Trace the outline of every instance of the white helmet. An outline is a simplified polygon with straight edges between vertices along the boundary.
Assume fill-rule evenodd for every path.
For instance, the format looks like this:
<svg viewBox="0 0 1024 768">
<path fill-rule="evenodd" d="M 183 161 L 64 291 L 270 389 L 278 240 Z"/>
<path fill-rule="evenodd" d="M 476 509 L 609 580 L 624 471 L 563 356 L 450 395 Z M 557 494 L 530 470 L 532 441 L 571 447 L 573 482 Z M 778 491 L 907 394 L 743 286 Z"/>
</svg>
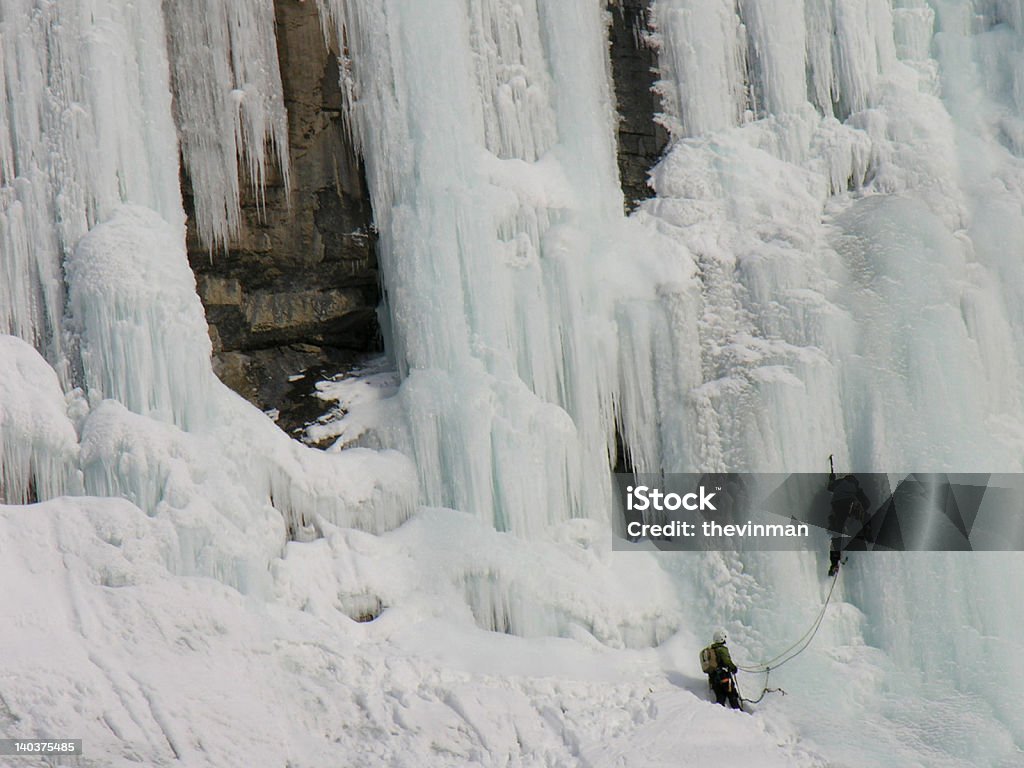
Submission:
<svg viewBox="0 0 1024 768">
<path fill-rule="evenodd" d="M 725 644 L 727 641 L 727 632 L 723 629 L 719 629 L 714 632 L 713 637 L 713 642 L 716 644 Z"/>
</svg>

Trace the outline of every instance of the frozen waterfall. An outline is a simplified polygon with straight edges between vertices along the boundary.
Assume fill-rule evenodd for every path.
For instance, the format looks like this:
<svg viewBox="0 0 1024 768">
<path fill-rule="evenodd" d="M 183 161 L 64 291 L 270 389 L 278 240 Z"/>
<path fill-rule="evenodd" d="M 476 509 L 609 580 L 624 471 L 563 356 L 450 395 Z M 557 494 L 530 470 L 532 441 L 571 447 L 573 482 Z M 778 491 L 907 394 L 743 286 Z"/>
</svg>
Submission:
<svg viewBox="0 0 1024 768">
<path fill-rule="evenodd" d="M 804 631 L 823 600 L 826 553 L 669 553 L 612 551 L 612 472 L 620 450 L 638 472 L 823 471 L 830 453 L 845 471 L 1024 472 L 1024 0 L 651 0 L 641 38 L 656 51 L 667 152 L 651 173 L 652 196 L 627 217 L 616 166 L 616 108 L 607 40 L 616 2 L 590 0 L 316 0 L 326 42 L 338 52 L 347 123 L 363 157 L 379 238 L 385 346 L 402 382 L 393 395 L 350 404 L 360 436 L 325 453 L 300 446 L 214 377 L 206 322 L 186 255 L 180 175 L 196 190 L 197 231 L 213 255 L 236 233 L 244 185 L 260 190 L 273 166 L 287 179 L 288 131 L 270 0 L 0 0 L 0 502 L 0 575 L 11 587 L 0 655 L 21 665 L 0 680 L 0 735 L 28 736 L 73 727 L 125 763 L 227 765 L 242 740 L 245 764 L 327 765 L 358 749 L 365 765 L 619 765 L 670 765 L 673 751 L 700 765 L 723 739 L 770 765 L 1017 766 L 1024 750 L 1024 611 L 1012 588 L 1024 575 L 1020 557 L 977 553 L 867 553 L 850 559 L 815 645 L 777 681 L 790 691 L 739 723 L 704 705 L 694 654 L 716 624 L 726 625 L 741 659 L 767 658 Z M 686 717 L 714 738 L 680 732 L 681 747 L 640 754 Z M 45 621 L 30 596 L 55 607 Z"/>
</svg>

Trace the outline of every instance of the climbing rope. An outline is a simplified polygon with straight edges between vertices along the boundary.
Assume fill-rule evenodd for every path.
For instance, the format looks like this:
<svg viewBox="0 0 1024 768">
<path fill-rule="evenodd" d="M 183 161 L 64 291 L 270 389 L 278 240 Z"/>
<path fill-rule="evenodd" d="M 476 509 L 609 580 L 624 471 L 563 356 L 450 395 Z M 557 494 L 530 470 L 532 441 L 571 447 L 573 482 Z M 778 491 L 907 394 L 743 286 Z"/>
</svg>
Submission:
<svg viewBox="0 0 1024 768">
<path fill-rule="evenodd" d="M 805 632 L 803 636 L 775 657 L 759 664 L 751 666 L 736 665 L 738 670 L 754 674 L 765 673 L 763 689 L 759 697 L 753 700 L 740 697 L 742 701 L 753 704 L 759 703 L 768 692 L 779 692 L 785 695 L 785 691 L 780 688 L 769 688 L 768 683 L 771 671 L 780 667 L 797 657 L 810 645 L 820 628 L 835 588 L 838 578 L 839 570 L 833 576 L 830 588 L 820 611 L 809 629 Z"/>
<path fill-rule="evenodd" d="M 741 696 L 740 699 L 743 702 L 753 704 L 758 704 L 769 693 L 780 693 L 785 696 L 787 692 L 783 689 L 778 687 L 774 688 L 768 686 L 768 682 L 771 670 L 767 669 L 765 672 L 765 677 L 762 691 L 757 699 L 748 699 Z"/>
</svg>

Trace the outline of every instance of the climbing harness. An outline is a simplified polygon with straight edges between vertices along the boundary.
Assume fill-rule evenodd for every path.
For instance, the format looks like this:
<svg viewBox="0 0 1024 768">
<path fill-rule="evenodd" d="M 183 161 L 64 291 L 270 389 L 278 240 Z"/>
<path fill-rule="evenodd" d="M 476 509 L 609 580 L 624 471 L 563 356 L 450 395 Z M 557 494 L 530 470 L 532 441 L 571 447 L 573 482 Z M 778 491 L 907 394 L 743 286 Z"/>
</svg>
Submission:
<svg viewBox="0 0 1024 768">
<path fill-rule="evenodd" d="M 756 704 L 760 702 L 767 693 L 777 692 L 786 695 L 785 691 L 780 688 L 770 688 L 768 684 L 771 671 L 782 666 L 798 656 L 808 647 L 820 628 L 835 588 L 838 578 L 838 570 L 832 577 L 832 583 L 823 605 L 815 620 L 805 634 L 794 643 L 775 657 L 759 664 L 750 666 L 737 665 L 737 669 L 749 673 L 755 674 L 764 673 L 765 677 L 762 691 L 758 699 L 748 699 L 741 697 L 742 702 Z"/>
</svg>

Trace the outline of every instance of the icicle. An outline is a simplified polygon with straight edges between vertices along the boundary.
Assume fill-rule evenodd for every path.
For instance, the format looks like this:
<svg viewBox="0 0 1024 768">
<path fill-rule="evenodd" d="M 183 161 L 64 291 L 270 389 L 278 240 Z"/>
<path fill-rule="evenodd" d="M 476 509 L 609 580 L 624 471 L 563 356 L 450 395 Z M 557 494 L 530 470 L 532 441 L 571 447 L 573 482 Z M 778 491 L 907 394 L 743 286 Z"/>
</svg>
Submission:
<svg viewBox="0 0 1024 768">
<path fill-rule="evenodd" d="M 870 105 L 872 91 L 879 74 L 890 68 L 896 59 L 892 27 L 892 17 L 889 3 L 884 0 L 851 0 L 847 2 L 836 2 L 834 11 L 835 29 L 835 42 L 834 55 L 837 89 L 837 116 L 841 119 Z"/>
<path fill-rule="evenodd" d="M 893 8 L 894 35 L 897 55 L 903 60 L 924 61 L 930 59 L 930 49 L 935 21 L 935 11 L 923 0 L 905 0 Z"/>
<path fill-rule="evenodd" d="M 546 64 L 538 27 L 539 20 L 536 0 L 530 0 L 524 5 L 498 4 L 485 0 L 471 0 L 468 11 L 470 19 L 470 45 L 481 98 L 486 147 L 500 158 L 516 158 L 533 162 L 546 152 L 556 140 L 551 102 L 552 83 Z"/>
<path fill-rule="evenodd" d="M 240 160 L 252 189 L 258 193 L 267 179 L 269 162 L 274 161 L 281 172 L 286 191 L 289 177 L 287 126 L 277 55 L 273 4 L 264 0 L 176 0 L 165 5 L 177 121 L 181 139 L 184 166 L 195 194 L 194 206 L 198 232 L 203 242 L 211 247 L 226 247 L 229 237 L 236 233 L 240 222 Z"/>
<path fill-rule="evenodd" d="M 76 471 L 78 453 L 77 435 L 67 412 L 67 404 L 56 374 L 31 346 L 16 337 L 0 336 L 0 503 L 17 504 L 44 500 L 82 490 Z"/>
<path fill-rule="evenodd" d="M 569 516 L 605 516 L 609 510 L 608 457 L 613 436 L 613 405 L 616 382 L 615 324 L 602 319 L 613 314 L 597 282 L 595 264 L 611 258 L 602 241 L 622 219 L 601 9 L 549 1 L 473 0 L 466 15 L 458 7 L 320 0 L 326 28 L 337 35 L 352 125 L 364 153 L 378 227 L 392 350 L 405 379 L 398 400 L 404 413 L 378 429 L 382 441 L 415 456 L 425 501 L 470 510 L 497 527 L 529 535 Z"/>
<path fill-rule="evenodd" d="M 83 371 L 92 398 L 114 398 L 136 413 L 166 420 L 185 429 L 194 429 L 209 422 L 213 376 L 210 363 L 211 349 L 203 308 L 195 292 L 195 280 L 185 256 L 183 229 L 166 224 L 156 213 L 140 207 L 125 206 L 81 240 L 67 266 L 71 311 L 81 335 Z"/>
<path fill-rule="evenodd" d="M 170 108 L 162 17 L 158 0 L 109 0 L 84 7 L 78 2 L 37 4 L 28 0 L 3 0 L 0 8 L 0 126 L 0 333 L 15 333 L 43 351 L 67 384 L 70 378 L 61 325 L 64 303 L 60 263 L 90 226 L 109 215 L 125 199 L 156 209 L 169 221 L 183 221 L 178 183 L 176 138 Z"/>
<path fill-rule="evenodd" d="M 767 113 L 777 115 L 798 109 L 806 101 L 805 68 L 805 49 L 807 45 L 804 23 L 804 0 L 740 0 L 739 7 L 746 28 L 751 54 L 749 58 L 750 78 L 757 94 L 757 105 Z"/>
<path fill-rule="evenodd" d="M 745 80 L 746 76 L 746 46 L 740 21 L 731 4 L 722 3 L 717 0 L 656 0 L 652 14 L 657 35 L 661 81 L 659 85 L 672 132 L 680 136 L 695 136 L 738 123 L 746 106 Z"/>
</svg>

